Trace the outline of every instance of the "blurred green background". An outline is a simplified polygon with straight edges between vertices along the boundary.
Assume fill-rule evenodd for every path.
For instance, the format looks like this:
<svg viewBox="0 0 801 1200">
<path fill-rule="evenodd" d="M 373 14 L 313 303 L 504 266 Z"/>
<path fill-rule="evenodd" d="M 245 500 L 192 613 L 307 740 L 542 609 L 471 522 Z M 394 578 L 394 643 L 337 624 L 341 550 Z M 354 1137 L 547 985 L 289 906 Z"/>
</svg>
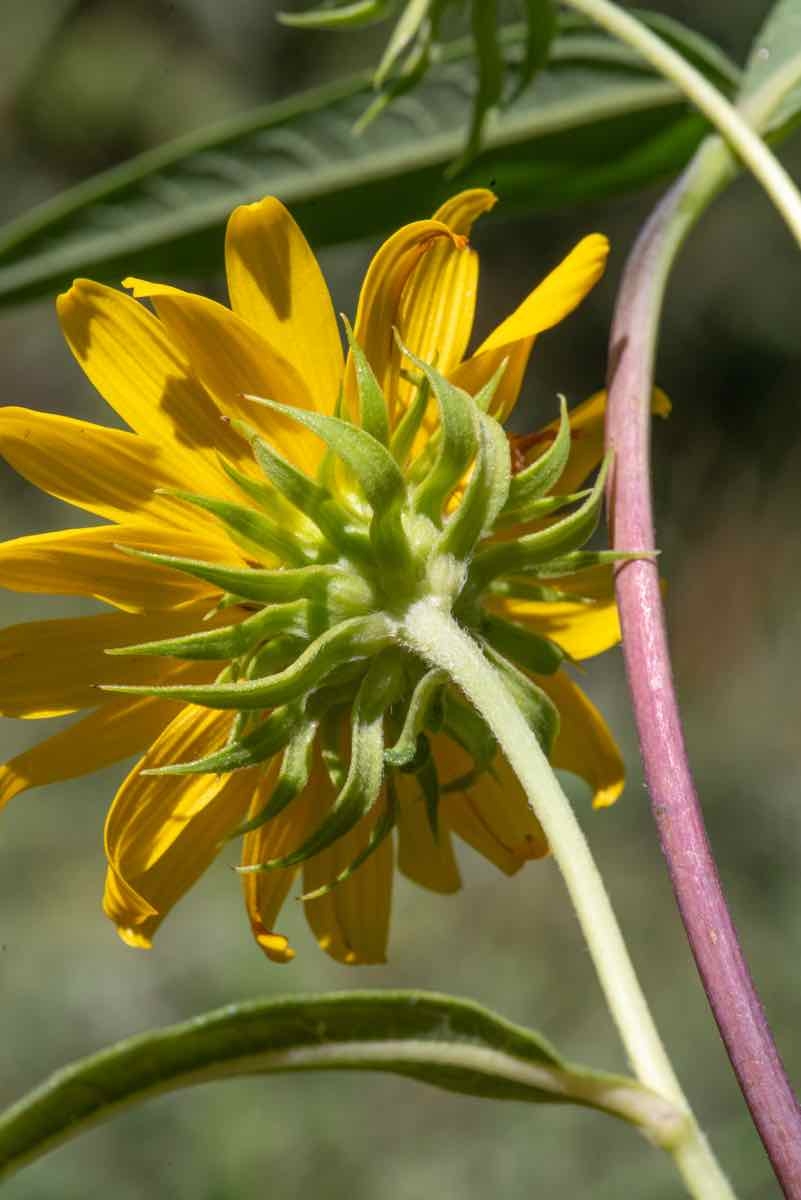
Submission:
<svg viewBox="0 0 801 1200">
<path fill-rule="evenodd" d="M 741 180 L 719 201 L 693 236 L 675 274 L 663 325 L 658 380 L 674 400 L 674 415 L 655 430 L 655 487 L 674 659 L 689 741 L 711 834 L 736 921 L 791 1076 L 801 1081 L 799 1036 L 801 701 L 801 542 L 798 536 L 801 465 L 801 263 L 789 235 L 753 185 Z M 170 918 L 149 955 L 125 949 L 100 911 L 103 817 L 122 768 L 19 798 L 3 816 L 0 844 L 0 1102 L 7 1104 L 57 1066 L 126 1035 L 240 998 L 363 986 L 422 986 L 464 994 L 543 1031 L 567 1056 L 609 1069 L 625 1066 L 553 863 L 532 864 L 510 882 L 465 850 L 463 893 L 443 899 L 397 881 L 389 966 L 355 971 L 335 964 L 316 949 L 296 905 L 288 904 L 286 923 L 300 952 L 287 969 L 268 964 L 250 940 L 234 875 L 221 861 Z M 73 1200 L 107 1192 L 119 1199 L 241 1200 L 256 1196 L 412 1200 L 421 1197 L 670 1197 L 682 1192 L 669 1162 L 625 1127 L 587 1111 L 460 1099 L 401 1080 L 335 1075 L 228 1082 L 151 1102 L 49 1156 L 7 1184 L 8 1200 Z M 69 184 L 178 133 L 374 61 L 387 27 L 350 40 L 281 30 L 268 0 L 1 0 L 0 151 L 4 167 L 0 217 L 7 220 Z M 574 796 L 682 1081 L 743 1198 L 778 1195 L 712 1023 L 678 923 L 643 790 L 619 650 L 587 665 L 586 686 L 614 726 L 630 767 L 630 785 L 614 810 L 592 814 L 584 788 Z M 576 401 L 601 384 L 612 301 L 627 249 L 658 194 L 653 191 L 525 220 L 484 222 L 474 235 L 483 260 L 478 335 L 512 307 L 581 235 L 596 229 L 610 234 L 614 251 L 608 276 L 572 320 L 539 341 L 517 427 L 525 429 L 554 415 L 557 389 Z M 1 400 L 106 421 L 110 415 L 88 386 L 63 344 L 48 300 L 0 316 Z M 696 25 L 740 60 L 768 6 L 762 0 L 674 2 L 653 6 Z M 3 537 L 74 523 L 74 515 L 1 467 L 0 508 Z M 321 257 L 338 307 L 353 313 L 360 277 L 375 245 L 359 244 L 326 251 Z M 39 599 L 0 593 L 3 623 L 90 610 L 72 601 Z M 39 739 L 49 723 L 2 723 L 3 759 Z M 792 171 L 801 169 L 801 138 L 782 151 Z"/>
</svg>

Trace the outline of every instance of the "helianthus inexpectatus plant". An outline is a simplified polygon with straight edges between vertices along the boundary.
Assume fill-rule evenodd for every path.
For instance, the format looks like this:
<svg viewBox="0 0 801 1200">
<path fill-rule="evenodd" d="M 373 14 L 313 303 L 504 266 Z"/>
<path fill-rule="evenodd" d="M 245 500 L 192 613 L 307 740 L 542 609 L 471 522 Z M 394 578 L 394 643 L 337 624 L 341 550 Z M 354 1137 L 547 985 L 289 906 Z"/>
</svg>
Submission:
<svg viewBox="0 0 801 1200">
<path fill-rule="evenodd" d="M 322 273 L 302 233 L 280 202 L 271 198 L 235 210 L 226 229 L 225 258 L 231 308 L 163 284 L 127 278 L 124 292 L 82 279 L 57 301 L 61 326 L 74 357 L 131 432 L 23 408 L 0 409 L 0 449 L 10 464 L 38 487 L 105 520 L 103 524 L 20 538 L 0 545 L 1 581 L 11 590 L 92 596 L 109 607 L 95 616 L 19 624 L 0 633 L 2 712 L 27 719 L 81 713 L 76 721 L 0 769 L 0 804 L 30 787 L 75 777 L 138 754 L 107 815 L 105 911 L 126 943 L 147 948 L 159 924 L 232 838 L 241 838 L 245 903 L 256 939 L 272 960 L 287 961 L 294 953 L 275 923 L 298 871 L 307 918 L 322 948 L 342 962 L 370 963 L 384 960 L 394 868 L 431 890 L 447 894 L 460 888 L 454 834 L 509 874 L 548 851 L 542 831 L 489 729 L 446 675 L 418 659 L 403 640 L 404 612 L 428 596 L 472 634 L 507 684 L 553 764 L 588 780 L 598 807 L 612 802 L 622 789 L 622 762 L 603 719 L 564 666 L 608 649 L 619 637 L 608 554 L 581 549 L 597 524 L 603 477 L 583 487 L 602 457 L 603 396 L 561 412 L 536 435 L 510 440 L 501 427 L 515 403 L 535 337 L 568 316 L 602 274 L 608 246 L 599 234 L 583 240 L 469 356 L 479 264 L 467 234 L 495 197 L 477 189 L 453 197 L 431 219 L 407 224 L 385 242 L 368 267 L 353 324 L 342 337 Z"/>
</svg>

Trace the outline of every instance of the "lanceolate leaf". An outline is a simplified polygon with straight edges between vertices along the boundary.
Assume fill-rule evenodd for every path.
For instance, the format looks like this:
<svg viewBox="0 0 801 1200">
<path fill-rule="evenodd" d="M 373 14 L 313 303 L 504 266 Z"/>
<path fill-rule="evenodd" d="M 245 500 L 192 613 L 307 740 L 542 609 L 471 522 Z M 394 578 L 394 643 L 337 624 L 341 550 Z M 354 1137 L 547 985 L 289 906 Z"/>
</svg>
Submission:
<svg viewBox="0 0 801 1200">
<path fill-rule="evenodd" d="M 629 1121 L 658 1144 L 667 1146 L 681 1131 L 683 1117 L 670 1104 L 632 1079 L 600 1073 L 566 1062 L 542 1037 L 475 1004 L 444 995 L 411 991 L 354 991 L 230 1005 L 181 1024 L 134 1037 L 60 1070 L 0 1117 L 0 1174 L 8 1176 L 27 1163 L 138 1101 L 194 1084 L 241 1076 L 331 1069 L 377 1071 L 397 1074 L 457 1093 L 538 1103 L 577 1103 Z"/>
<path fill-rule="evenodd" d="M 414 92 L 397 101 L 359 137 L 352 129 L 374 95 L 368 73 L 238 117 L 150 152 L 79 185 L 9 224 L 0 234 L 0 301 L 13 302 L 56 290 L 81 274 L 114 282 L 132 270 L 163 276 L 216 269 L 223 223 L 234 206 L 271 192 L 288 204 L 314 244 L 325 244 L 376 234 L 433 210 L 452 188 L 443 171 L 462 150 L 475 80 L 471 39 L 450 46 Z M 681 168 L 706 129 L 669 84 L 655 78 L 631 55 L 600 34 L 578 31 L 555 38 L 548 64 L 523 95 L 500 114 L 487 134 L 485 149 L 458 182 L 484 185 L 493 177 L 509 213 L 514 207 L 557 206 L 568 200 L 610 193 L 648 182 Z M 523 56 L 526 33 L 523 26 L 502 29 L 500 37 L 506 57 Z"/>
</svg>

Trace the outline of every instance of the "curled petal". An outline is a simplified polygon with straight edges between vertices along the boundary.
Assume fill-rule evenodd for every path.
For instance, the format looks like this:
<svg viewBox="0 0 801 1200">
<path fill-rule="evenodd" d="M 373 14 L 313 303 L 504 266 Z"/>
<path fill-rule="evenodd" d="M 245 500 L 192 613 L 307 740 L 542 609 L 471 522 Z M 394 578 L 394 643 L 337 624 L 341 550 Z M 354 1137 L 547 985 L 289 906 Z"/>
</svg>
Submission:
<svg viewBox="0 0 801 1200">
<path fill-rule="evenodd" d="M 447 375 L 462 361 L 472 331 L 478 287 L 479 261 L 477 253 L 462 242 L 443 238 L 432 244 L 414 268 L 402 292 L 396 323 L 402 342 L 424 362 L 435 364 L 441 373 Z M 497 198 L 487 189 L 473 189 L 459 194 L 442 205 L 433 219 L 442 223 L 461 238 L 469 237 L 474 220 L 494 206 Z M 395 375 L 389 387 L 390 393 L 402 409 L 407 406 L 413 394 L 413 385 Z M 435 408 L 431 406 L 431 417 L 435 416 Z"/>
<path fill-rule="evenodd" d="M 400 318 L 402 296 L 407 283 L 422 257 L 442 239 L 463 251 L 467 244 L 464 238 L 455 234 L 440 220 L 418 221 L 403 227 L 381 246 L 370 264 L 361 289 L 354 327 L 354 337 L 363 350 L 381 388 L 393 407 L 392 386 L 399 376 L 400 352 L 395 343 L 393 332 Z M 356 413 L 357 395 L 354 367 L 349 360 L 345 376 L 345 400 L 348 411 Z"/>
<path fill-rule="evenodd" d="M 154 776 L 142 774 L 143 770 L 172 762 L 224 740 L 228 724 L 222 715 L 186 706 L 122 783 L 109 812 L 104 835 L 109 868 L 103 907 L 125 942 L 146 949 L 163 918 L 214 860 L 227 833 L 241 821 L 247 811 L 257 780 L 256 771 L 241 771 L 229 776 Z"/>
</svg>

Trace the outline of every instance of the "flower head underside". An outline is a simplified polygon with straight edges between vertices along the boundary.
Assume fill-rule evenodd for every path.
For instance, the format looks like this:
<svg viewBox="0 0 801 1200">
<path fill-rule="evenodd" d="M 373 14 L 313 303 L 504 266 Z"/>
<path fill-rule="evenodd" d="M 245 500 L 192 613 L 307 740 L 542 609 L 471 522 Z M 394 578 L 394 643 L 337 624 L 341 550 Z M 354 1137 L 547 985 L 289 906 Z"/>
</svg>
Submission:
<svg viewBox="0 0 801 1200">
<path fill-rule="evenodd" d="M 405 226 L 382 245 L 367 271 L 352 328 L 344 321 L 345 348 L 323 276 L 301 231 L 274 198 L 235 210 L 227 227 L 226 264 L 231 308 L 166 285 L 125 280 L 133 296 L 81 279 L 58 302 L 66 340 L 86 374 L 132 432 L 22 409 L 0 409 L 0 450 L 15 468 L 45 491 L 105 519 L 102 525 L 22 538 L 0 545 L 6 587 L 94 596 L 109 607 L 98 616 L 22 624 L 0 633 L 3 712 L 26 719 L 81 712 L 78 721 L 1 768 L 0 804 L 29 787 L 74 777 L 135 754 L 142 755 L 114 798 L 106 823 L 107 879 L 104 908 L 127 943 L 148 947 L 161 920 L 232 838 L 242 839 L 242 876 L 250 922 L 261 947 L 277 962 L 294 954 L 275 921 L 299 871 L 307 918 L 321 946 L 341 962 L 384 960 L 394 867 L 433 891 L 453 892 L 461 885 L 452 837 L 465 841 L 508 874 L 548 851 L 544 836 L 489 730 L 446 676 L 415 657 L 404 641 L 404 613 L 419 599 L 432 597 L 474 636 L 508 685 L 553 763 L 587 779 L 598 806 L 613 802 L 622 787 L 622 762 L 602 718 L 564 668 L 617 642 L 611 555 L 582 549 L 598 522 L 604 471 L 586 488 L 602 452 L 603 395 L 560 413 L 536 435 L 510 440 L 500 427 L 515 403 L 535 337 L 569 314 L 601 275 L 608 249 L 604 237 L 587 236 L 485 341 L 469 356 L 479 262 L 467 239 L 474 220 L 495 202 L 490 193 L 476 189 L 456 195 L 432 218 Z"/>
</svg>

